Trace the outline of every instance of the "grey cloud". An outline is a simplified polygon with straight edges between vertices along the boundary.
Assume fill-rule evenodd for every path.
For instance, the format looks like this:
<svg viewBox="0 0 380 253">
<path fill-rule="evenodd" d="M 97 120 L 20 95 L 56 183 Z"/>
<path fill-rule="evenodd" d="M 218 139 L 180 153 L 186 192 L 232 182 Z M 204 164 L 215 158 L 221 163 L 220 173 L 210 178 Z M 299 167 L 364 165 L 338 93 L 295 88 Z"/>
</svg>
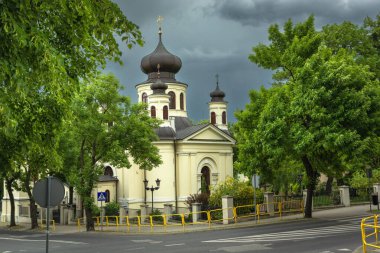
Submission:
<svg viewBox="0 0 380 253">
<path fill-rule="evenodd" d="M 255 26 L 277 22 L 282 22 L 290 18 L 297 21 L 301 20 L 313 13 L 320 22 L 340 22 L 344 20 L 349 20 L 356 23 L 361 23 L 365 16 L 369 16 L 374 17 L 380 10 L 380 1 L 376 0 L 364 0 L 360 1 L 348 0 L 320 0 L 316 1 L 302 0 L 275 0 L 271 1 L 265 0 L 247 0 L 239 1 L 215 0 L 213 5 L 210 5 L 208 10 L 223 18 L 236 21 L 244 25 Z"/>
</svg>

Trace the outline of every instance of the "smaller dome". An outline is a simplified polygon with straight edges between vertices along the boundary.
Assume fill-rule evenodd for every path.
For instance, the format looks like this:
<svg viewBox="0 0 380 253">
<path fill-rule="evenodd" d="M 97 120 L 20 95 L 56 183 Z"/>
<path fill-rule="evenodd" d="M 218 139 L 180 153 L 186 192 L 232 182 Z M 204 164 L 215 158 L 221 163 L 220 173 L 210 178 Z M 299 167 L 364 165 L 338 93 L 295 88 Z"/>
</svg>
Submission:
<svg viewBox="0 0 380 253">
<path fill-rule="evenodd" d="M 211 101 L 212 102 L 222 102 L 224 101 L 225 93 L 221 90 L 220 89 L 218 84 L 218 80 L 217 81 L 217 85 L 215 90 L 210 93 Z M 217 78 L 218 79 L 218 75 Z"/>
<path fill-rule="evenodd" d="M 150 88 L 152 89 L 154 95 L 155 94 L 165 94 L 165 92 L 168 87 L 168 85 L 161 80 L 160 77 L 160 64 L 157 64 L 157 78 L 155 82 L 151 84 Z"/>
</svg>

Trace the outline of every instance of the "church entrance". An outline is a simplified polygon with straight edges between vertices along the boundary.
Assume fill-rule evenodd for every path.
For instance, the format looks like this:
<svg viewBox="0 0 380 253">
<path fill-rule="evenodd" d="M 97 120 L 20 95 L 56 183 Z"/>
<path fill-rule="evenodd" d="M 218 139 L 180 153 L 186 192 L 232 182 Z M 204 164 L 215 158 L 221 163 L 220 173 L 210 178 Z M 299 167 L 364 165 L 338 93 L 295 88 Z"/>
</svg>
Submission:
<svg viewBox="0 0 380 253">
<path fill-rule="evenodd" d="M 209 167 L 205 166 L 204 166 L 201 171 L 202 176 L 201 177 L 201 193 L 205 193 L 210 194 L 210 171 Z"/>
</svg>

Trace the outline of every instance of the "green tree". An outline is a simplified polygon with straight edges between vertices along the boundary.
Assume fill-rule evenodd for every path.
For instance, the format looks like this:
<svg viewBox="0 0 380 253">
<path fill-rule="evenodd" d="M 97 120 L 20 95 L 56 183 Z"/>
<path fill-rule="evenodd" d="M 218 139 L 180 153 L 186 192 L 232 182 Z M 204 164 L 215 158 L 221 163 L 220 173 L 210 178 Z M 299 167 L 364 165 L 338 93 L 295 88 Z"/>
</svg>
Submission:
<svg viewBox="0 0 380 253">
<path fill-rule="evenodd" d="M 18 143 L 22 148 L 17 150 L 17 155 L 10 149 L 5 149 L 4 157 L 10 157 L 19 164 L 25 164 L 25 158 L 35 150 L 46 150 L 48 146 L 53 153 L 56 141 L 56 135 L 62 125 L 62 121 L 67 114 L 72 97 L 79 86 L 80 80 L 89 77 L 100 67 L 104 67 L 107 60 L 121 62 L 121 53 L 116 37 L 120 38 L 129 48 L 136 44 L 142 45 L 142 38 L 137 26 L 128 20 L 117 5 L 110 0 L 98 1 L 94 0 L 76 1 L 55 0 L 51 1 L 25 1 L 9 0 L 0 2 L 0 73 L 0 107 L 2 114 L 4 132 L 11 132 L 16 134 Z M 37 175 L 46 173 L 46 167 L 38 167 Z M 19 166 L 12 166 L 7 168 L 17 170 Z M 13 171 L 8 174 L 15 175 Z M 33 146 L 33 150 L 28 149 Z M 12 189 L 7 187 L 8 191 Z"/>
<path fill-rule="evenodd" d="M 104 163 L 121 168 L 131 166 L 129 157 L 133 158 L 133 162 L 142 168 L 150 170 L 161 163 L 157 148 L 152 143 L 157 137 L 153 129 L 158 127 L 158 120 L 149 117 L 145 104 L 131 105 L 129 98 L 118 94 L 121 87 L 114 75 L 101 75 L 91 79 L 82 85 L 81 89 L 73 101 L 73 119 L 67 123 L 66 132 L 62 136 L 63 147 L 68 147 L 64 152 L 66 174 L 71 185 L 75 186 L 83 202 L 87 220 L 86 227 L 88 231 L 94 230 L 94 223 L 92 219 L 92 213 L 93 199 L 91 193 L 105 167 Z"/>
<path fill-rule="evenodd" d="M 253 53 L 249 59 L 261 66 L 275 70 L 274 79 L 280 82 L 267 90 L 254 91 L 250 92 L 251 102 L 245 110 L 236 114 L 238 119 L 236 137 L 241 148 L 239 154 L 242 162 L 264 173 L 274 173 L 280 168 L 284 161 L 292 160 L 303 165 L 307 180 L 306 184 L 308 193 L 305 210 L 305 217 L 312 217 L 312 197 L 319 173 L 332 174 L 340 174 L 347 169 L 347 164 L 357 163 L 364 157 L 368 142 L 378 124 L 379 100 L 379 84 L 367 67 L 356 62 L 355 54 L 343 49 L 336 51 L 329 48 L 323 43 L 321 34 L 315 31 L 312 15 L 304 23 L 300 23 L 293 27 L 291 21 L 285 22 L 283 34 L 276 25 L 272 25 L 269 30 L 269 38 L 271 42 L 270 46 L 260 45 L 253 48 Z"/>
</svg>

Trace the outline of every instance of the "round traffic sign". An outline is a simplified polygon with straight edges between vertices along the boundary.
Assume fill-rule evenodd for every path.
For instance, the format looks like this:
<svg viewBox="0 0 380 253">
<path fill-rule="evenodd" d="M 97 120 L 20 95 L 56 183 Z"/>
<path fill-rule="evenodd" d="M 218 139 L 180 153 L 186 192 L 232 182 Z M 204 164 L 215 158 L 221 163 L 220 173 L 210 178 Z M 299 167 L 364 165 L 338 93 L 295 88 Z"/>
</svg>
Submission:
<svg viewBox="0 0 380 253">
<path fill-rule="evenodd" d="M 50 191 L 50 198 L 49 207 L 53 207 L 56 206 L 63 200 L 65 192 L 63 183 L 57 178 L 53 177 L 49 177 L 51 178 L 45 178 L 40 180 L 35 183 L 33 190 L 33 196 L 37 204 L 38 204 L 42 207 L 47 208 L 48 206 L 48 194 Z M 48 189 L 48 182 L 50 179 L 50 189 Z"/>
</svg>

